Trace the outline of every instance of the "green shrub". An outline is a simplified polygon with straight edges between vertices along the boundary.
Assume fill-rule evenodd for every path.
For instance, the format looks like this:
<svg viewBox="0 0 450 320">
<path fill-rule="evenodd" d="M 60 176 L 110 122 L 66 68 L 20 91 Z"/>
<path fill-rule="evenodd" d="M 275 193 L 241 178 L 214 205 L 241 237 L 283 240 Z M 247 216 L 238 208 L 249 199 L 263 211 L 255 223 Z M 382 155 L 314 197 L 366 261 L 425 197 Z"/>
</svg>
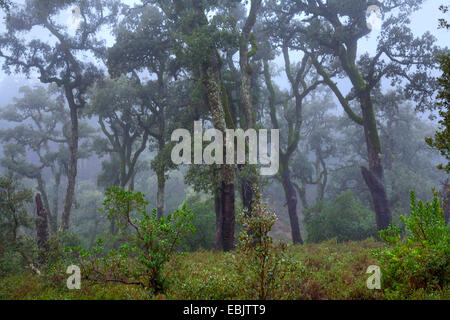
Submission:
<svg viewBox="0 0 450 320">
<path fill-rule="evenodd" d="M 150 290 L 154 293 L 158 293 L 164 290 L 167 280 L 162 276 L 161 272 L 165 265 L 170 259 L 174 251 L 187 233 L 196 231 L 192 223 L 193 215 L 185 206 L 162 218 L 157 217 L 156 208 L 149 214 L 146 209 L 147 202 L 142 193 L 138 192 L 127 191 L 114 187 L 107 190 L 103 208 L 109 219 L 116 219 L 121 232 L 126 236 L 127 240 L 117 251 L 111 250 L 106 257 L 94 260 L 84 266 L 89 276 L 99 282 L 117 282 L 125 284 L 136 284 Z M 96 254 L 101 253 L 101 248 L 96 247 Z M 83 255 L 89 258 L 90 254 L 84 251 Z"/>
<path fill-rule="evenodd" d="M 334 201 L 326 203 L 320 201 L 316 206 L 312 207 L 304 212 L 305 216 L 304 220 L 307 232 L 307 240 L 310 242 L 319 242 L 335 238 L 340 242 L 354 240 L 362 240 L 376 235 L 376 230 L 375 215 L 372 211 L 368 210 L 358 202 L 351 191 L 346 191 L 337 197 Z"/>
<path fill-rule="evenodd" d="M 380 236 L 388 245 L 387 249 L 374 251 L 379 260 L 382 273 L 382 281 L 386 296 L 394 298 L 407 298 L 412 295 L 413 291 L 421 289 L 426 292 L 439 291 L 448 287 L 450 274 L 450 229 L 445 225 L 444 214 L 436 195 L 431 203 L 427 202 L 416 201 L 414 192 L 411 192 L 411 210 L 408 218 L 400 216 L 405 225 L 406 235 L 402 240 L 400 228 L 392 224 L 388 229 L 380 232 Z"/>
<path fill-rule="evenodd" d="M 246 296 L 263 300 L 270 298 L 274 298 L 274 293 L 281 284 L 281 282 L 287 274 L 289 266 L 289 260 L 286 253 L 287 245 L 281 242 L 277 245 L 269 234 L 277 219 L 275 214 L 267 209 L 267 205 L 262 202 L 260 192 L 255 190 L 255 198 L 253 202 L 251 215 L 244 211 L 239 214 L 238 219 L 241 223 L 243 227 L 239 237 L 236 255 L 236 265 L 238 270 L 238 274 L 242 276 L 242 289 Z"/>
</svg>

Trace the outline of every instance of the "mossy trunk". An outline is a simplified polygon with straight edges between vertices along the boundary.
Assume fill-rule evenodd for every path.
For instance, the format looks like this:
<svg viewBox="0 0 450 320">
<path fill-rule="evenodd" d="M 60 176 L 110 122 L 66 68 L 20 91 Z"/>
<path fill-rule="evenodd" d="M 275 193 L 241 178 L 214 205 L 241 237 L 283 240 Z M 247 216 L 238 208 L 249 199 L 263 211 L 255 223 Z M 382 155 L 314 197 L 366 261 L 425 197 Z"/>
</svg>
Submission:
<svg viewBox="0 0 450 320">
<path fill-rule="evenodd" d="M 368 156 L 369 168 L 361 167 L 361 171 L 365 182 L 369 189 L 371 195 L 376 217 L 377 230 L 381 230 L 386 229 L 392 221 L 392 214 L 389 206 L 388 199 L 384 183 L 384 171 L 381 157 L 382 153 L 381 144 L 378 132 L 373 103 L 371 96 L 371 90 L 362 76 L 359 71 L 355 61 L 356 57 L 355 50 L 347 50 L 342 44 L 338 50 L 338 55 L 345 71 L 350 79 L 359 99 L 362 112 L 362 126 L 363 124 Z M 353 49 L 357 48 L 353 45 Z"/>
<path fill-rule="evenodd" d="M 214 244 L 215 250 L 221 251 L 223 250 L 222 231 L 223 225 L 222 206 L 221 193 L 220 189 L 219 189 L 215 191 L 214 198 L 215 203 L 216 223 L 216 231 L 214 240 Z"/>
<path fill-rule="evenodd" d="M 298 214 L 297 213 L 297 197 L 295 188 L 291 180 L 289 168 L 282 164 L 281 179 L 286 198 L 286 202 L 287 204 L 289 217 L 290 221 L 291 229 L 292 240 L 294 244 L 303 244 L 303 242 L 300 231 Z"/>
<path fill-rule="evenodd" d="M 48 231 L 48 213 L 44 206 L 44 205 L 41 199 L 41 195 L 38 193 L 35 198 L 36 205 L 37 209 L 36 214 L 37 212 L 36 226 L 37 234 L 38 256 L 38 262 L 40 265 L 45 263 L 48 250 L 48 236 L 49 238 Z"/>
<path fill-rule="evenodd" d="M 235 200 L 234 185 L 235 169 L 233 165 L 224 164 L 221 168 L 221 184 L 220 195 L 221 209 L 217 218 L 219 221 L 218 226 L 221 230 L 222 251 L 229 251 L 234 249 L 235 208 Z M 208 60 L 203 65 L 203 77 L 204 83 L 207 93 L 208 104 L 211 112 L 214 128 L 224 133 L 227 127 L 225 110 L 223 104 L 221 79 L 220 70 L 220 59 L 216 50 L 212 49 Z M 226 147 L 224 144 L 224 156 L 226 153 Z"/>
<path fill-rule="evenodd" d="M 239 51 L 240 58 L 241 82 L 241 103 L 245 121 L 245 129 L 255 128 L 255 119 L 254 112 L 251 89 L 252 77 L 253 71 L 249 60 L 257 51 L 256 41 L 251 33 L 256 21 L 257 16 L 260 9 L 262 1 L 260 0 L 252 0 L 251 3 L 249 15 L 243 27 L 241 35 Z M 252 166 L 249 171 L 249 175 L 243 176 L 241 183 L 241 190 L 243 206 L 247 211 L 248 214 L 251 214 L 253 201 L 255 195 L 253 188 L 257 181 L 256 176 L 256 169 Z M 252 47 L 251 51 L 249 51 L 249 46 L 250 42 Z"/>
<path fill-rule="evenodd" d="M 361 171 L 365 182 L 369 189 L 372 199 L 376 217 L 377 230 L 387 229 L 392 220 L 392 216 L 384 183 L 384 171 L 381 156 L 381 145 L 378 133 L 373 104 L 369 92 L 365 91 L 360 98 L 364 130 L 368 154 L 369 169 L 361 166 Z"/>
<path fill-rule="evenodd" d="M 78 112 L 78 108 L 75 103 L 75 99 L 71 88 L 66 88 L 66 97 L 69 103 L 70 112 L 71 128 L 70 144 L 69 145 L 70 157 L 69 168 L 67 176 L 68 180 L 67 188 L 64 206 L 64 210 L 62 216 L 62 222 L 61 227 L 62 231 L 67 231 L 69 227 L 72 208 L 74 197 L 77 173 L 78 156 L 79 130 Z"/>
</svg>

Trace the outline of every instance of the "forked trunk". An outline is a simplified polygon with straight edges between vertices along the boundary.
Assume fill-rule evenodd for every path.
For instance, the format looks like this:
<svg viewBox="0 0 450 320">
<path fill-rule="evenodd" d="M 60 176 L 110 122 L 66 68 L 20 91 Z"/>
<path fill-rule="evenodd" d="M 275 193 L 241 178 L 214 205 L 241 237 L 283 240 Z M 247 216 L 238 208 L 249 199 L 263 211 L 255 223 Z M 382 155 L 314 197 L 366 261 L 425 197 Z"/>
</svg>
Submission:
<svg viewBox="0 0 450 320">
<path fill-rule="evenodd" d="M 444 216 L 446 225 L 448 225 L 450 218 L 450 187 L 449 180 L 447 179 L 444 184 L 441 192 L 442 200 L 442 207 L 444 211 Z"/>
</svg>

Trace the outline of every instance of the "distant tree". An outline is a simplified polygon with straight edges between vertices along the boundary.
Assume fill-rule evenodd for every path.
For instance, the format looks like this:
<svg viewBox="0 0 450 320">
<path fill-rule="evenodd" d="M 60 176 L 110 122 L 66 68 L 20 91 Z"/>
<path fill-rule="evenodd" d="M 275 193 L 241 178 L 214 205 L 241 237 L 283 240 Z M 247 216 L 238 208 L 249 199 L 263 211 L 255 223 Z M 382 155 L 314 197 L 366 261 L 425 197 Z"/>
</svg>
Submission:
<svg viewBox="0 0 450 320">
<path fill-rule="evenodd" d="M 61 177 L 66 176 L 69 168 L 68 149 L 70 142 L 70 114 L 64 106 L 64 100 L 56 88 L 48 90 L 42 87 L 31 88 L 22 86 L 19 91 L 23 97 L 13 99 L 14 103 L 5 107 L 0 113 L 0 118 L 16 126 L 6 129 L 0 129 L 0 139 L 3 143 L 4 156 L 0 161 L 2 166 L 19 175 L 36 181 L 38 190 L 41 195 L 44 206 L 48 213 L 51 230 L 56 233 L 58 224 L 57 219 Z M 93 129 L 85 123 L 80 123 L 81 130 L 80 139 L 85 142 L 80 148 L 78 158 L 83 158 L 89 156 L 87 139 L 93 133 Z M 50 206 L 49 195 L 47 187 L 48 178 L 45 169 L 50 169 L 54 179 L 54 192 L 50 193 L 53 200 L 53 207 Z"/>
<path fill-rule="evenodd" d="M 4 10 L 7 13 L 9 13 L 10 8 L 11 4 L 10 0 L 0 0 L 0 8 Z"/>
<path fill-rule="evenodd" d="M 244 129 L 254 129 L 256 124 L 254 100 L 252 94 L 252 78 L 254 70 L 250 64 L 250 60 L 257 52 L 256 38 L 253 32 L 258 16 L 260 13 L 262 4 L 262 0 L 250 0 L 250 10 L 248 15 L 246 18 L 241 31 L 239 45 L 239 62 L 241 77 L 241 85 L 240 89 L 241 93 L 241 106 L 245 121 Z M 242 179 L 242 198 L 244 207 L 247 211 L 248 214 L 251 214 L 254 195 L 253 190 L 257 182 L 255 166 L 247 166 L 249 171 Z M 251 45 L 251 49 L 249 51 L 249 45 Z"/>
<path fill-rule="evenodd" d="M 162 1 L 147 1 L 156 3 L 169 20 L 168 22 L 172 27 L 172 33 L 175 37 L 176 49 L 176 55 L 185 70 L 190 73 L 190 77 L 195 79 L 196 88 L 194 92 L 199 100 L 208 107 L 211 117 L 211 121 L 215 129 L 225 133 L 226 128 L 235 128 L 230 111 L 227 93 L 224 89 L 222 73 L 223 61 L 220 54 L 222 49 L 226 49 L 231 45 L 236 45 L 238 37 L 233 27 L 233 23 L 227 15 L 217 14 L 229 9 L 231 1 L 220 2 L 200 1 L 183 1 L 170 2 Z M 235 165 L 223 164 L 221 168 L 221 175 L 219 191 L 220 199 L 216 208 L 217 221 L 216 230 L 217 248 L 226 251 L 234 250 L 235 206 Z M 208 15 L 214 12 L 215 19 L 209 19 Z"/>
<path fill-rule="evenodd" d="M 162 217 L 164 213 L 165 187 L 168 176 L 168 171 L 177 167 L 171 162 L 170 155 L 172 145 L 170 138 L 172 131 L 178 127 L 180 120 L 189 114 L 185 107 L 189 104 L 190 99 L 186 99 L 185 81 L 180 78 L 181 69 L 174 55 L 174 45 L 170 28 L 171 23 L 163 13 L 155 6 L 149 5 L 143 7 L 131 8 L 127 11 L 125 19 L 115 28 L 116 38 L 116 44 L 108 50 L 108 67 L 111 74 L 115 77 L 122 75 L 131 74 L 129 82 L 133 89 L 135 96 L 134 105 L 129 102 L 127 108 L 132 108 L 132 114 L 136 127 L 140 131 L 141 141 L 149 140 L 149 146 L 156 150 L 157 154 L 150 165 L 157 175 L 157 208 L 158 216 Z"/>
<path fill-rule="evenodd" d="M 109 154 L 114 154 L 113 160 L 118 160 L 117 183 L 113 180 L 109 186 L 116 186 L 123 188 L 128 185 L 130 190 L 134 189 L 133 182 L 139 157 L 146 148 L 148 141 L 148 133 L 141 128 L 135 115 L 135 108 L 139 107 L 142 103 L 138 100 L 138 94 L 134 81 L 128 81 L 124 76 L 115 80 L 107 79 L 97 85 L 92 95 L 88 114 L 98 116 L 98 122 L 103 133 L 106 139 L 97 137 L 95 143 L 98 155 Z"/>
<path fill-rule="evenodd" d="M 336 106 L 331 102 L 330 91 L 321 87 L 320 89 L 313 92 L 310 97 L 305 103 L 303 115 L 302 136 L 299 147 L 292 160 L 292 171 L 293 183 L 298 193 L 303 209 L 306 209 L 317 202 L 323 200 L 325 196 L 325 192 L 328 186 L 330 172 L 334 167 L 330 160 L 338 156 L 336 144 L 337 140 L 336 135 L 338 118 L 329 111 Z M 310 187 L 314 188 L 314 196 L 310 197 L 307 196 L 307 191 Z"/>
<path fill-rule="evenodd" d="M 295 2 L 283 1 L 275 5 L 277 14 L 272 16 L 270 20 L 274 25 L 285 23 L 295 35 L 291 47 L 310 55 L 311 61 L 320 75 L 336 96 L 349 118 L 364 129 L 369 168 L 361 166 L 361 172 L 370 191 L 376 216 L 378 230 L 387 228 L 391 221 L 392 216 L 384 183 L 384 170 L 382 162 L 382 150 L 374 111 L 373 92 L 379 86 L 383 78 L 391 79 L 394 85 L 402 83 L 406 96 L 416 99 L 418 111 L 430 107 L 430 102 L 435 90 L 436 82 L 427 71 L 435 67 L 435 56 L 438 50 L 434 45 L 435 39 L 430 33 L 416 39 L 406 24 L 410 13 L 418 9 L 423 1 L 399 0 L 391 0 L 384 4 L 358 0 L 340 1 L 335 0 L 325 2 L 304 0 Z M 378 4 L 382 13 L 386 16 L 376 54 L 371 57 L 368 53 L 358 57 L 358 43 L 372 31 L 367 24 L 366 10 L 372 4 Z M 346 96 L 335 83 L 336 76 L 346 76 L 352 84 L 352 91 Z M 358 101 L 361 112 L 355 112 L 351 105 L 354 100 Z"/>
<path fill-rule="evenodd" d="M 70 139 L 69 150 L 70 158 L 67 189 L 62 218 L 62 230 L 68 230 L 73 201 L 76 181 L 79 146 L 79 122 L 80 110 L 85 106 L 87 90 L 102 76 L 102 71 L 92 60 L 81 58 L 88 55 L 103 59 L 105 52 L 105 44 L 96 37 L 102 27 L 115 21 L 118 16 L 119 1 L 98 0 L 94 1 L 81 1 L 31 0 L 26 2 L 24 6 L 18 6 L 10 10 L 10 15 L 6 21 L 7 33 L 0 36 L 0 57 L 4 58 L 3 68 L 8 74 L 12 72 L 25 74 L 29 76 L 32 72 L 37 72 L 40 82 L 48 84 L 53 83 L 63 88 L 70 115 Z M 65 10 L 69 9 L 70 5 L 78 5 L 81 13 L 79 28 L 74 33 L 68 31 L 69 26 L 57 22 L 58 15 Z M 52 42 L 27 36 L 37 27 L 42 27 L 52 35 Z"/>
<path fill-rule="evenodd" d="M 450 112 L 449 108 L 450 104 L 450 53 L 438 56 L 438 59 L 442 73 L 441 77 L 438 79 L 440 87 L 437 98 L 437 102 L 436 104 L 441 118 L 439 121 L 440 127 L 433 138 L 427 138 L 426 140 L 427 144 L 439 150 L 442 156 L 443 156 L 448 160 L 446 165 L 441 164 L 437 167 L 449 173 L 450 169 Z M 450 24 L 444 19 L 440 19 L 440 27 L 448 30 L 450 28 Z M 448 11 L 448 6 L 441 6 L 440 10 L 445 13 Z"/>
<path fill-rule="evenodd" d="M 377 124 L 380 134 L 380 141 L 383 148 L 382 162 L 385 169 L 385 182 L 388 198 L 394 221 L 398 220 L 399 215 L 409 211 L 408 196 L 413 185 L 418 198 L 425 200 L 432 198 L 432 188 L 438 188 L 444 174 L 435 169 L 434 165 L 439 159 L 439 155 L 425 144 L 424 138 L 434 131 L 433 124 L 422 118 L 420 114 L 416 112 L 413 103 L 404 97 L 400 90 L 390 90 L 385 93 L 378 92 L 373 94 Z M 359 202 L 367 206 L 371 204 L 370 193 L 358 169 L 363 164 L 367 161 L 367 154 L 364 144 L 364 134 L 356 124 L 345 116 L 339 118 L 337 126 L 339 133 L 337 140 L 337 162 L 332 166 L 327 196 L 330 201 L 338 196 L 343 190 L 351 189 Z"/>
<path fill-rule="evenodd" d="M 280 102 L 276 95 L 274 87 L 271 78 L 268 61 L 264 60 L 264 71 L 266 86 L 269 93 L 269 111 L 272 125 L 274 129 L 281 129 L 279 116 L 283 114 L 283 123 L 287 123 L 287 137 L 285 137 L 284 148 L 280 148 L 280 169 L 277 177 L 282 184 L 285 194 L 291 226 L 292 239 L 295 244 L 298 243 L 302 244 L 303 242 L 300 232 L 297 210 L 297 195 L 295 186 L 292 180 L 291 163 L 292 157 L 297 150 L 300 140 L 303 121 L 303 106 L 305 98 L 320 84 L 316 77 L 310 75 L 311 65 L 308 65 L 308 58 L 306 55 L 293 75 L 288 49 L 286 46 L 282 48 L 285 61 L 285 71 L 291 85 L 292 94 L 294 97 L 294 106 L 289 103 L 290 97 L 285 101 L 281 101 L 282 108 L 277 108 L 277 99 L 279 107 Z"/>
</svg>

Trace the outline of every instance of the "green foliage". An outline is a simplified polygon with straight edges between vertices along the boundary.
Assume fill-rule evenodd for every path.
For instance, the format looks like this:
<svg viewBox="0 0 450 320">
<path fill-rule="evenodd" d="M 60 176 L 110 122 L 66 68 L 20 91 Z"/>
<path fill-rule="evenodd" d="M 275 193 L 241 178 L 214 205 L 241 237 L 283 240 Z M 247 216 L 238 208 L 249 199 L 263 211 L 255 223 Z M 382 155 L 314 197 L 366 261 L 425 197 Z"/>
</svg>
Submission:
<svg viewBox="0 0 450 320">
<path fill-rule="evenodd" d="M 439 114 L 441 118 L 439 121 L 440 126 L 439 130 L 435 134 L 434 138 L 429 138 L 426 139 L 427 144 L 439 150 L 442 156 L 446 158 L 448 164 L 439 164 L 438 169 L 444 169 L 448 174 L 450 171 L 450 161 L 449 163 L 450 155 L 450 112 L 449 108 L 450 102 L 450 55 L 448 52 L 446 55 L 442 55 L 438 58 L 442 72 L 442 76 L 438 79 L 441 89 L 438 94 L 436 104 L 439 110 Z"/>
<path fill-rule="evenodd" d="M 353 240 L 362 240 L 376 235 L 375 214 L 360 204 L 356 200 L 352 191 L 346 191 L 340 195 L 333 201 L 326 203 L 321 201 L 315 206 L 305 211 L 305 224 L 309 242 L 318 242 L 330 239 L 336 237 L 339 242 Z"/>
<path fill-rule="evenodd" d="M 238 219 L 243 224 L 243 229 L 239 236 L 239 241 L 237 251 L 237 261 L 236 265 L 239 273 L 244 277 L 242 288 L 250 297 L 263 300 L 273 297 L 274 291 L 279 288 L 281 280 L 286 276 L 289 265 L 286 253 L 287 245 L 281 242 L 276 246 L 272 237 L 269 233 L 274 225 L 277 219 L 275 214 L 267 209 L 267 205 L 261 201 L 261 195 L 258 190 L 255 190 L 255 197 L 252 206 L 251 216 L 245 210 L 240 213 Z"/>
<path fill-rule="evenodd" d="M 448 161 L 450 158 L 450 112 L 449 108 L 450 104 L 450 52 L 445 54 L 441 54 L 438 58 L 442 72 L 441 76 L 438 80 L 441 90 L 438 92 L 436 105 L 439 110 L 439 114 L 441 118 L 439 121 L 440 127 L 438 131 L 435 134 L 434 138 L 426 138 L 427 144 L 439 150 L 442 156 L 446 157 L 447 165 L 439 164 L 437 168 L 445 170 L 448 174 L 450 171 L 450 162 Z M 450 26 L 446 19 L 442 18 L 439 21 L 439 27 L 449 30 Z M 439 9 L 444 13 L 447 13 L 449 8 L 448 6 L 441 5 Z"/>
<path fill-rule="evenodd" d="M 0 275 L 4 275 L 18 268 L 22 267 L 31 260 L 31 256 L 26 255 L 30 250 L 30 242 L 27 236 L 24 232 L 24 228 L 32 228 L 32 221 L 28 214 L 26 204 L 32 202 L 32 195 L 31 190 L 25 189 L 21 187 L 18 180 L 11 174 L 4 176 L 0 176 Z"/>
<path fill-rule="evenodd" d="M 295 299 L 335 300 L 354 299 L 360 300 L 383 299 L 395 299 L 395 297 L 380 290 L 370 290 L 366 288 L 367 266 L 377 264 L 377 259 L 370 253 L 377 248 L 381 248 L 382 244 L 371 239 L 354 242 L 338 243 L 335 239 L 326 242 L 289 247 L 286 252 L 296 264 L 279 284 L 279 288 L 272 293 L 272 299 Z M 200 250 L 196 252 L 174 254 L 163 270 L 163 275 L 171 280 L 164 294 L 150 297 L 154 299 L 199 300 L 252 299 L 258 295 L 247 289 L 245 280 L 251 271 L 245 268 L 243 274 L 235 267 L 238 256 L 231 252 L 227 253 Z M 149 299 L 148 290 L 140 286 L 117 283 L 87 283 L 84 277 L 86 272 L 82 271 L 82 281 L 81 290 L 69 290 L 64 286 L 68 275 L 64 273 L 50 277 L 40 277 L 27 272 L 0 278 L 0 299 L 89 299 L 100 300 L 123 299 Z M 412 291 L 408 299 L 450 299 L 450 290 L 448 286 L 438 291 L 425 292 L 421 289 Z M 101 250 L 96 253 L 102 257 Z M 85 261 L 91 259 L 84 257 Z"/>
<path fill-rule="evenodd" d="M 200 248 L 207 249 L 213 249 L 214 245 L 215 230 L 216 216 L 215 218 L 214 201 L 209 197 L 205 198 L 198 194 L 189 196 L 186 200 L 186 207 L 193 212 L 194 217 L 192 222 L 197 232 L 188 235 L 184 242 L 188 248 L 190 250 L 194 251 Z"/>
<path fill-rule="evenodd" d="M 169 260 L 176 247 L 189 232 L 195 232 L 195 228 L 192 224 L 193 216 L 190 210 L 187 210 L 186 205 L 165 217 L 157 218 L 156 208 L 149 214 L 146 209 L 147 202 L 141 192 L 126 191 L 117 187 L 113 187 L 106 190 L 106 199 L 103 204 L 104 209 L 109 219 L 116 219 L 122 233 L 126 233 L 128 241 L 116 251 L 110 251 L 108 255 L 99 266 L 93 266 L 92 269 L 100 268 L 96 274 L 103 275 L 103 281 L 114 281 L 131 284 L 138 284 L 157 293 L 163 291 L 167 280 L 160 275 L 164 266 Z M 105 278 L 104 271 L 108 273 Z"/>
<path fill-rule="evenodd" d="M 416 290 L 420 289 L 427 292 L 440 291 L 448 286 L 450 278 L 450 230 L 445 224 L 443 212 L 436 195 L 431 203 L 427 202 L 416 201 L 414 192 L 411 190 L 411 211 L 408 218 L 400 216 L 406 227 L 406 237 L 402 240 L 400 228 L 392 225 L 389 229 L 380 231 L 380 237 L 388 243 L 389 247 L 384 250 L 378 250 L 374 252 L 378 258 L 382 272 L 383 287 L 387 296 L 394 298 L 408 298 Z"/>
</svg>

